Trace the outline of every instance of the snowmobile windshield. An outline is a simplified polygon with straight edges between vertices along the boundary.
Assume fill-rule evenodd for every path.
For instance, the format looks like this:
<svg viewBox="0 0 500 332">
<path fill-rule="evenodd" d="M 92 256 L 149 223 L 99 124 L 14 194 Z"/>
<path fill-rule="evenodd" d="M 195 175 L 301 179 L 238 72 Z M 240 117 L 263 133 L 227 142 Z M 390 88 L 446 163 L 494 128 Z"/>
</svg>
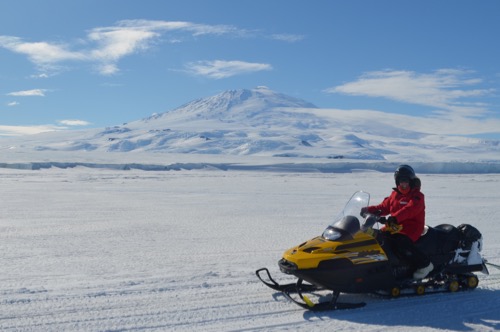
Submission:
<svg viewBox="0 0 500 332">
<path fill-rule="evenodd" d="M 360 222 L 361 215 L 360 214 L 361 208 L 368 206 L 369 204 L 370 195 L 366 192 L 358 191 L 351 198 L 340 213 L 336 216 L 331 224 L 327 227 L 322 236 L 326 239 L 332 241 L 340 241 L 344 239 L 349 239 L 361 229 Z"/>
</svg>

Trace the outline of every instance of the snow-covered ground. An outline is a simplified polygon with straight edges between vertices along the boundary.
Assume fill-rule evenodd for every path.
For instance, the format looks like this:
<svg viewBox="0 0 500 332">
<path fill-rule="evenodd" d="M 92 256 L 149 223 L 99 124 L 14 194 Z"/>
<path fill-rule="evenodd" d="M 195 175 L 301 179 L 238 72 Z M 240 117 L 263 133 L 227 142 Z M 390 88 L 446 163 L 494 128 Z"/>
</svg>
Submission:
<svg viewBox="0 0 500 332">
<path fill-rule="evenodd" d="M 93 169 L 84 166 L 70 169 L 53 168 L 37 170 L 0 169 L 1 193 L 0 209 L 0 331 L 344 331 L 491 331 L 500 329 L 500 271 L 490 268 L 490 276 L 479 274 L 480 284 L 475 291 L 429 295 L 391 300 L 369 295 L 346 295 L 347 299 L 368 302 L 362 309 L 316 313 L 305 311 L 259 282 L 253 273 L 256 269 L 267 266 L 279 281 L 290 281 L 289 277 L 279 273 L 277 262 L 284 250 L 319 234 L 342 208 L 353 192 L 362 189 L 371 193 L 373 202 L 378 202 L 388 194 L 392 185 L 392 174 L 371 171 L 350 173 L 314 173 L 203 170 L 159 171 Z M 497 219 L 500 199 L 500 174 L 466 175 L 420 174 L 427 200 L 427 221 L 429 225 L 471 223 L 483 233 L 485 248 L 482 253 L 491 263 L 500 264 L 500 226 Z"/>
</svg>

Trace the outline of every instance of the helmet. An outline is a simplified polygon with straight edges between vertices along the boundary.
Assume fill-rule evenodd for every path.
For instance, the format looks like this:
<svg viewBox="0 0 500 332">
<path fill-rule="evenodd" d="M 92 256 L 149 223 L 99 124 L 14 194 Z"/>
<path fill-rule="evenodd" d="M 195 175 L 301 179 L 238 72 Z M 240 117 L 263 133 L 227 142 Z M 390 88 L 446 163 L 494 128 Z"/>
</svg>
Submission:
<svg viewBox="0 0 500 332">
<path fill-rule="evenodd" d="M 399 165 L 394 174 L 394 178 L 397 186 L 398 185 L 401 178 L 407 178 L 411 183 L 416 177 L 415 172 L 411 166 L 407 165 Z"/>
</svg>

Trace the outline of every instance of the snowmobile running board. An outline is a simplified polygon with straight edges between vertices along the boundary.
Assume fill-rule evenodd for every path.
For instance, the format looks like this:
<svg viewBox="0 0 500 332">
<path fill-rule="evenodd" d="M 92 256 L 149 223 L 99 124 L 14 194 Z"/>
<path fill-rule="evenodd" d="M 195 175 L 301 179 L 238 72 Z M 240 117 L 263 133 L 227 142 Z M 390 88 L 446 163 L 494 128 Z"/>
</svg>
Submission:
<svg viewBox="0 0 500 332">
<path fill-rule="evenodd" d="M 266 286 L 267 286 L 277 291 L 282 292 L 285 297 L 294 303 L 305 309 L 313 311 L 341 310 L 344 309 L 353 309 L 363 307 L 367 304 L 365 303 L 342 303 L 337 301 L 340 294 L 340 291 L 333 291 L 331 300 L 326 302 L 314 303 L 305 295 L 303 295 L 303 292 L 309 292 L 309 293 L 322 289 L 316 286 L 308 284 L 303 284 L 303 279 L 298 278 L 297 282 L 281 285 L 272 278 L 268 268 L 262 268 L 255 271 L 257 276 Z M 292 297 L 291 293 L 297 293 L 300 298 L 303 302 L 299 301 Z M 261 275 L 262 271 L 266 273 L 267 282 Z"/>
</svg>

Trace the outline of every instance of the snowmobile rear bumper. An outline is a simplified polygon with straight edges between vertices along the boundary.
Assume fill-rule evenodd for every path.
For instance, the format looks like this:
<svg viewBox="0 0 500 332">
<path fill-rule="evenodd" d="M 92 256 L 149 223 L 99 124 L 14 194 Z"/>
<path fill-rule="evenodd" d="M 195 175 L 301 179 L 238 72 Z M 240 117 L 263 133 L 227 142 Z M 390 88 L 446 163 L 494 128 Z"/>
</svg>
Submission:
<svg viewBox="0 0 500 332">
<path fill-rule="evenodd" d="M 483 264 L 467 265 L 451 265 L 446 267 L 445 270 L 447 273 L 454 274 L 463 274 L 471 272 L 481 272 L 485 274 L 489 274 L 489 272 L 484 262 Z"/>
</svg>

